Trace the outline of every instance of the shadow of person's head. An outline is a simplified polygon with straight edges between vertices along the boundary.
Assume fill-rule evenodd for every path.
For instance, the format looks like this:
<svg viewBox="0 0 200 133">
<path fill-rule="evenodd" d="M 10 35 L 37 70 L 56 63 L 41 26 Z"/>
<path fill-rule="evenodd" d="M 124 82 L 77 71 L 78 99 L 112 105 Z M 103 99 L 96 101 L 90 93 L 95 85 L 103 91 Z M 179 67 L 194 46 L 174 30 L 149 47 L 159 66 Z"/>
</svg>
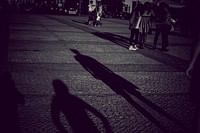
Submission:
<svg viewBox="0 0 200 133">
<path fill-rule="evenodd" d="M 80 55 L 80 52 L 78 50 L 74 49 L 70 49 L 71 51 L 77 55 Z"/>
<path fill-rule="evenodd" d="M 52 81 L 52 83 L 54 90 L 55 94 L 58 96 L 68 95 L 69 93 L 68 87 L 60 80 L 56 79 Z"/>
</svg>

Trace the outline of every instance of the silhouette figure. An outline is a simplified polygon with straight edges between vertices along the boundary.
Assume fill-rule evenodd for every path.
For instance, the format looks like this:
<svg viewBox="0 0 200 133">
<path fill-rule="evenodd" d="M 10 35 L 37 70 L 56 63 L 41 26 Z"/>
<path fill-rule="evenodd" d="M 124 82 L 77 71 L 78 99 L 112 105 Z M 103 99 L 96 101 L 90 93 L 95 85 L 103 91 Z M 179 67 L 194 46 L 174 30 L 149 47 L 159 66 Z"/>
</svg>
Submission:
<svg viewBox="0 0 200 133">
<path fill-rule="evenodd" d="M 100 132 L 89 117 L 87 113 L 87 111 L 89 111 L 95 115 L 95 116 L 101 120 L 105 128 L 106 132 L 110 133 L 112 132 L 108 122 L 106 118 L 99 112 L 91 106 L 82 100 L 75 96 L 69 93 L 68 88 L 63 82 L 57 79 L 52 82 L 54 88 L 55 94 L 53 97 L 51 109 L 53 122 L 61 133 L 66 133 L 68 132 L 65 128 L 60 119 L 59 116 L 61 112 L 63 113 L 66 119 L 71 127 L 73 132 L 76 133 L 96 133 Z"/>
<path fill-rule="evenodd" d="M 101 80 L 108 86 L 117 94 L 122 96 L 123 97 L 134 107 L 150 120 L 156 124 L 163 132 L 167 132 L 165 128 L 161 125 L 159 121 L 155 118 L 144 108 L 133 100 L 131 96 L 132 95 L 136 97 L 142 101 L 147 105 L 163 115 L 187 131 L 188 129 L 179 121 L 174 118 L 169 114 L 166 112 L 161 108 L 144 97 L 141 94 L 138 90 L 139 88 L 137 87 L 133 84 L 122 77 L 116 74 L 102 64 L 96 60 L 88 56 L 80 54 L 79 51 L 75 50 L 76 49 L 71 49 L 71 51 L 75 53 L 75 59 L 89 72 L 93 75 L 96 79 Z"/>
<path fill-rule="evenodd" d="M 18 114 L 18 104 L 24 104 L 25 102 L 24 97 L 17 89 L 13 80 L 12 79 L 11 75 L 9 72 L 5 72 L 1 74 L 0 81 L 0 86 L 1 90 L 0 97 L 0 107 L 1 105 L 0 114 L 0 132 L 13 133 L 18 133 L 22 132 L 20 130 Z"/>
</svg>

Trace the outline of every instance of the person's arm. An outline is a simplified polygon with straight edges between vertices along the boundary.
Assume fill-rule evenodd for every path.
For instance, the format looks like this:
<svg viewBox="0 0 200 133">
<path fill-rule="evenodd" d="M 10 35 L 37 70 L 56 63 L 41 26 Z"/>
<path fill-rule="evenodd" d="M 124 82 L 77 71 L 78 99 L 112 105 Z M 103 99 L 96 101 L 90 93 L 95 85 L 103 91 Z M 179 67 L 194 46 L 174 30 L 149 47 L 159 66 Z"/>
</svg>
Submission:
<svg viewBox="0 0 200 133">
<path fill-rule="evenodd" d="M 129 29 L 131 29 L 132 28 L 135 16 L 135 10 L 132 14 L 132 15 L 129 21 Z"/>
<path fill-rule="evenodd" d="M 191 56 L 188 68 L 186 70 L 186 75 L 189 77 L 193 76 L 191 74 L 191 73 L 193 69 L 195 63 L 199 54 L 200 54 L 200 40 L 199 38 L 194 48 L 194 50 L 192 56 Z M 200 39 L 200 34 L 199 37 Z"/>
<path fill-rule="evenodd" d="M 107 133 L 112 133 L 112 128 L 111 130 L 110 124 L 104 115 L 102 114 L 97 110 L 90 105 L 84 102 L 84 104 L 85 108 L 93 114 L 102 121 L 103 125 L 104 125 L 105 131 Z"/>
<path fill-rule="evenodd" d="M 62 133 L 68 133 L 65 128 L 61 122 L 60 117 L 60 110 L 61 112 L 59 105 L 59 100 L 58 102 L 57 96 L 53 96 L 53 97 L 51 105 L 51 117 L 54 124 L 58 130 Z"/>
</svg>

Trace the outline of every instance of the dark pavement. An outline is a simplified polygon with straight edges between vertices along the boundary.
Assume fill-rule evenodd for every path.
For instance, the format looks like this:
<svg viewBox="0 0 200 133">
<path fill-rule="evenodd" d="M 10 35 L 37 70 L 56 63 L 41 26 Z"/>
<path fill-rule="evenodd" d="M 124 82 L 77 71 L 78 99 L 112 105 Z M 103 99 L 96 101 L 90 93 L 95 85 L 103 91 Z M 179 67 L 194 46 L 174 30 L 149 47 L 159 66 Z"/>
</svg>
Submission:
<svg viewBox="0 0 200 133">
<path fill-rule="evenodd" d="M 158 50 L 150 50 L 152 43 L 154 33 L 149 35 L 145 49 L 140 49 L 136 51 L 128 51 L 130 31 L 128 29 L 128 21 L 110 18 L 105 18 L 102 20 L 103 26 L 98 28 L 86 25 L 87 20 L 87 16 L 61 16 L 45 15 L 23 14 L 12 14 L 10 22 L 10 39 L 9 41 L 8 68 L 18 89 L 25 97 L 25 105 L 20 105 L 18 110 L 21 129 L 23 133 L 47 133 L 72 132 L 79 128 L 83 132 L 95 132 L 98 130 L 103 133 L 105 132 L 122 133 L 160 133 L 164 132 L 173 133 L 181 133 L 190 132 L 192 126 L 192 122 L 194 107 L 189 97 L 189 81 L 184 72 L 187 66 L 191 47 L 191 39 L 175 35 L 170 35 L 170 43 L 169 52 L 162 52 Z M 53 80 L 58 81 L 53 87 Z M 60 91 L 56 95 L 55 91 Z M 161 47 L 159 42 L 158 47 Z"/>
</svg>

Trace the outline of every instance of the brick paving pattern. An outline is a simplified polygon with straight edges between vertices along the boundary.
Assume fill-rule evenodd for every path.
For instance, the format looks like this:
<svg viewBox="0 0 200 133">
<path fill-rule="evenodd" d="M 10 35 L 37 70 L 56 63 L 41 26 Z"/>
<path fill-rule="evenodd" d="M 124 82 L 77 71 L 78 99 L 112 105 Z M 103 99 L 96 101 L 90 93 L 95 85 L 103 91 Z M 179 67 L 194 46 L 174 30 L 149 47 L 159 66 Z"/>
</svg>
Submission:
<svg viewBox="0 0 200 133">
<path fill-rule="evenodd" d="M 175 133 L 182 133 L 191 131 L 194 107 L 189 98 L 189 80 L 185 75 L 184 71 L 187 66 L 189 56 L 191 40 L 183 37 L 170 35 L 170 43 L 169 52 L 154 51 L 148 49 L 148 45 L 152 45 L 153 35 L 149 35 L 145 49 L 134 51 L 127 50 L 129 45 L 128 40 L 130 33 L 127 20 L 123 20 L 108 18 L 102 20 L 103 26 L 99 28 L 86 25 L 87 17 L 81 16 L 61 16 L 45 15 L 23 14 L 15 14 L 11 15 L 9 57 L 9 68 L 17 87 L 25 96 L 25 105 L 19 105 L 19 109 L 20 125 L 23 133 L 59 133 L 58 129 L 53 122 L 52 117 L 52 105 L 54 93 L 52 82 L 55 79 L 59 79 L 68 86 L 70 93 L 92 107 L 103 115 L 109 123 L 113 133 L 160 133 L 164 132 Z M 107 81 L 105 77 L 95 77 L 80 64 L 75 58 L 75 54 L 70 49 L 78 50 L 82 55 L 86 55 L 91 60 L 97 64 L 91 64 L 97 67 L 98 70 L 103 70 L 105 75 L 113 74 Z M 100 118 L 91 112 L 87 111 L 88 116 L 100 132 L 104 133 L 106 130 Z M 60 112 L 59 117 L 62 124 L 65 130 L 70 132 L 74 131 L 69 122 L 65 117 L 66 113 Z M 81 118 L 77 119 L 74 116 L 74 121 L 77 121 L 77 129 Z M 96 71 L 92 72 L 97 75 L 103 75 Z M 69 105 L 68 110 L 73 109 Z M 75 112 L 81 113 L 79 109 Z M 94 67 L 88 66 L 91 70 Z M 138 91 L 141 95 L 136 93 Z"/>
</svg>

